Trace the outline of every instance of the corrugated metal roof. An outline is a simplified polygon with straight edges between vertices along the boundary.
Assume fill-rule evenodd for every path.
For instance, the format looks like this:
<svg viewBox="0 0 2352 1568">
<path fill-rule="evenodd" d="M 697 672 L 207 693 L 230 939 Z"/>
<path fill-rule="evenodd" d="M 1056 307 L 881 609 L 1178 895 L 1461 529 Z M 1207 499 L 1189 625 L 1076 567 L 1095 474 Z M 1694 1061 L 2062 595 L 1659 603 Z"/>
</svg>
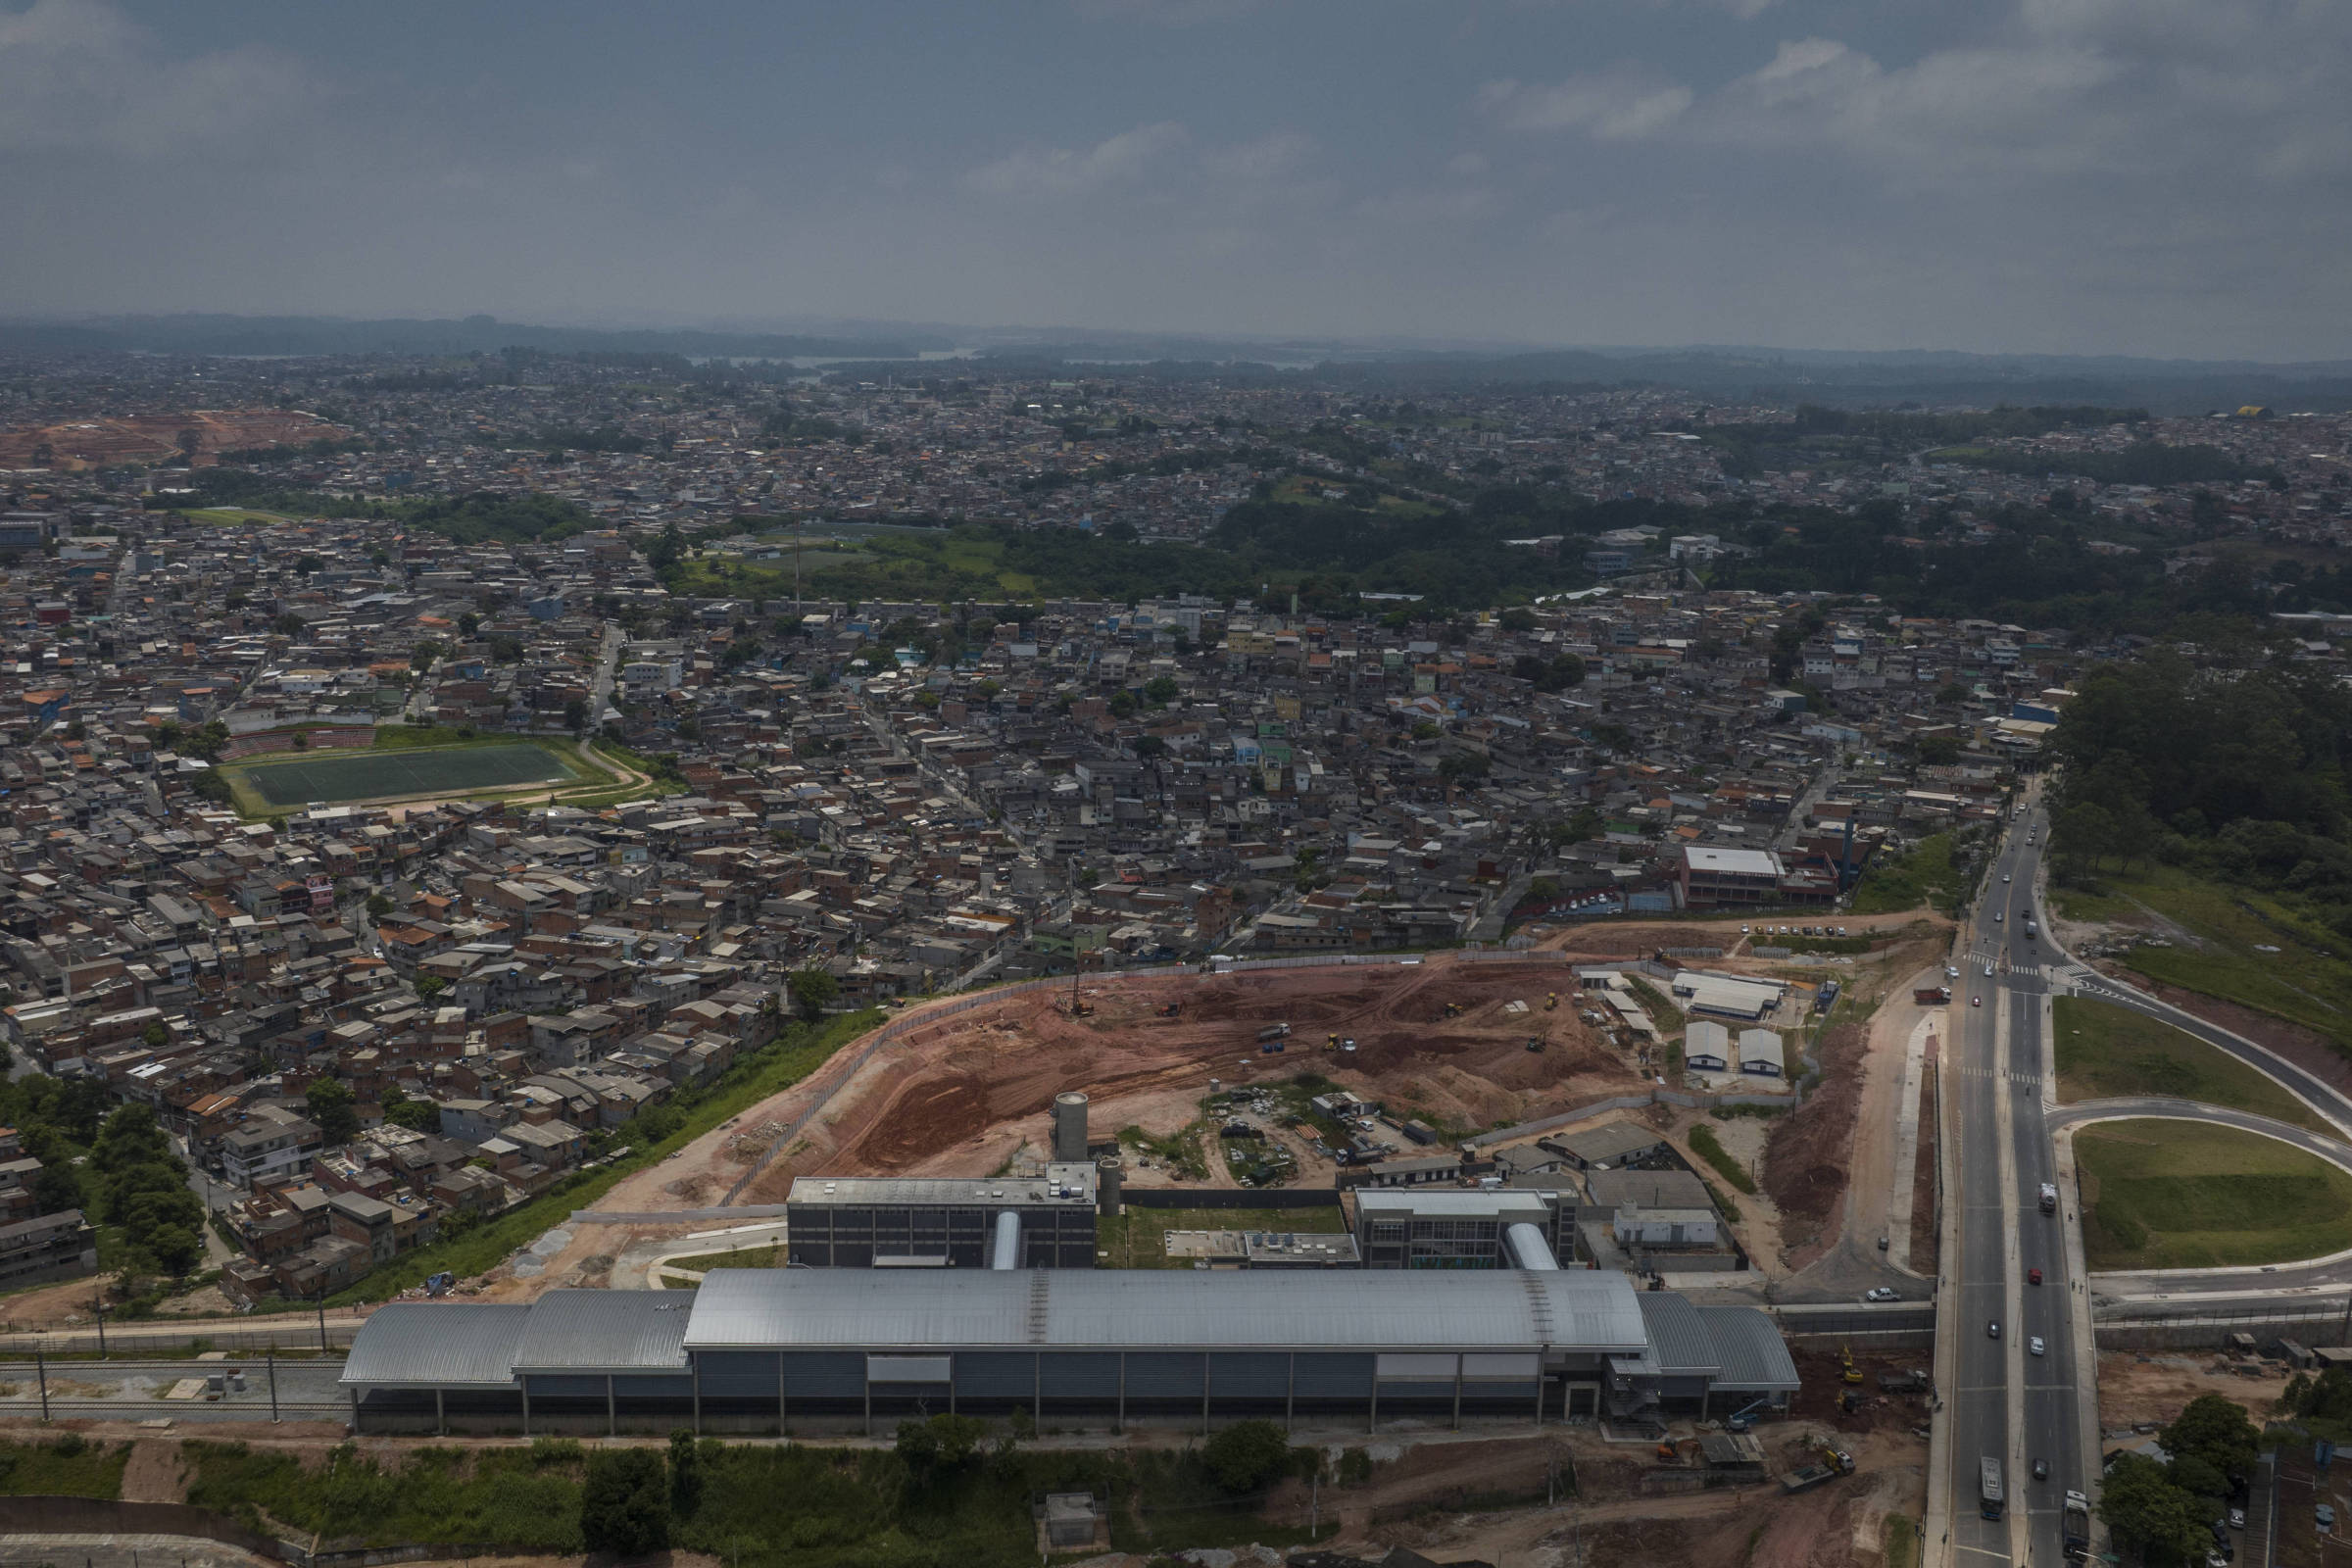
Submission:
<svg viewBox="0 0 2352 1568">
<path fill-rule="evenodd" d="M 1641 1351 L 1648 1341 L 1630 1282 L 1617 1271 L 1514 1272 L 1067 1271 L 1009 1271 L 713 1270 L 697 1293 L 685 1343 L 695 1348 L 789 1347 L 970 1347 L 1030 1346 L 1149 1349 L 1162 1348 L 1528 1348 L 1545 1346 Z"/>
<path fill-rule="evenodd" d="M 1359 1211 L 1399 1210 L 1413 1215 L 1540 1220 L 1548 1215 L 1549 1205 L 1536 1194 L 1510 1191 L 1432 1191 L 1425 1189 L 1398 1188 L 1395 1189 L 1360 1189 L 1355 1196 Z"/>
<path fill-rule="evenodd" d="M 514 1352 L 514 1366 L 524 1370 L 683 1370 L 687 1364 L 683 1346 L 693 1298 L 683 1293 L 657 1291 L 561 1290 L 548 1293 L 535 1302 Z"/>
<path fill-rule="evenodd" d="M 1696 1308 L 1714 1348 L 1721 1369 L 1718 1382 L 1727 1389 L 1795 1392 L 1800 1381 L 1785 1340 L 1768 1313 L 1752 1306 L 1711 1305 Z"/>
<path fill-rule="evenodd" d="M 355 1338 L 339 1381 L 344 1386 L 376 1387 L 426 1386 L 514 1386 L 513 1355 L 533 1308 L 529 1306 L 416 1301 L 389 1303 L 372 1312 Z"/>
<path fill-rule="evenodd" d="M 1719 1370 L 1717 1350 L 1697 1308 L 1686 1298 L 1676 1293 L 1644 1292 L 1638 1295 L 1641 1314 L 1646 1326 L 1654 1357 L 1661 1370 L 1669 1376 L 1711 1375 Z"/>
</svg>

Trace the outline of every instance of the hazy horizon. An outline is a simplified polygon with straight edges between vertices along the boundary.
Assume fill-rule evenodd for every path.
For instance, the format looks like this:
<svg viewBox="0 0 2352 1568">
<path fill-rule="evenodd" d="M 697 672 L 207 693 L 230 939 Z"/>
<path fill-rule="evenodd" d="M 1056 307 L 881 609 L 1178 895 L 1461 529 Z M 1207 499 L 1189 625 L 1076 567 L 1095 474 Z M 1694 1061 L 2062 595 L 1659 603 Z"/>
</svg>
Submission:
<svg viewBox="0 0 2352 1568">
<path fill-rule="evenodd" d="M 0 194 L 17 218 L 0 241 L 0 316 L 189 313 L 671 327 L 735 322 L 966 324 L 968 330 L 1536 349 L 2075 355 L 2295 364 L 2352 358 L 2352 132 L 2337 96 L 2352 68 L 2352 13 L 2312 0 L 2004 0 L 1884 8 L 1847 0 L 1034 0 L 974 13 L 925 0 L 824 11 L 717 0 L 685 13 L 527 0 L 486 10 L 441 0 L 385 11 L 260 0 L 233 8 L 130 0 L 0 1 Z"/>
</svg>

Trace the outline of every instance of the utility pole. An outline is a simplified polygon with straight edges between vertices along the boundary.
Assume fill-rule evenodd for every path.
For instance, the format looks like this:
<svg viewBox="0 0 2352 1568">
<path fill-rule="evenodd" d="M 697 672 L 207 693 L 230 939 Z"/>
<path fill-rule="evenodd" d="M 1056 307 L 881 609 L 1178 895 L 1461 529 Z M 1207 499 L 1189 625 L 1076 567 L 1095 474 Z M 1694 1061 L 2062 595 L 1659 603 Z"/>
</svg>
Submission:
<svg viewBox="0 0 2352 1568">
<path fill-rule="evenodd" d="M 271 1410 L 270 1419 L 273 1425 L 279 1422 L 279 1415 L 277 1386 L 274 1367 L 274 1348 L 273 1344 L 268 1348 L 267 1367 Z"/>
<path fill-rule="evenodd" d="M 102 1360 L 108 1356 L 105 1333 L 105 1305 L 102 1297 L 94 1300 L 94 1310 L 97 1321 L 97 1331 L 99 1343 L 99 1355 Z"/>
<path fill-rule="evenodd" d="M 317 1298 L 318 1322 L 318 1326 L 320 1350 L 325 1352 L 329 1348 L 323 1310 L 324 1297 L 324 1290 L 322 1285 Z"/>
<path fill-rule="evenodd" d="M 45 1355 L 41 1348 L 36 1344 L 36 1374 L 39 1385 L 39 1392 L 43 1423 L 47 1422 L 50 1416 L 45 1374 Z"/>
</svg>

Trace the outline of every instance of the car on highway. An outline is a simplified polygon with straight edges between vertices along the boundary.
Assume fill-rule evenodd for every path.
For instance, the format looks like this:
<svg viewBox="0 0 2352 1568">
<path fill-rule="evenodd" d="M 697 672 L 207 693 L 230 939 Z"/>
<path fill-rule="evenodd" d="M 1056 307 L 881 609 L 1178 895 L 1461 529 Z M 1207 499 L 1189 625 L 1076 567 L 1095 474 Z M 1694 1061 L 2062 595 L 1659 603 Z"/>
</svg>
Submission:
<svg viewBox="0 0 2352 1568">
<path fill-rule="evenodd" d="M 1982 1004 L 1982 997 L 1978 996 L 1971 999 L 1971 1004 L 1972 1007 L 1981 1007 Z"/>
<path fill-rule="evenodd" d="M 2042 1270 L 2036 1267 L 2028 1270 L 2028 1283 L 2037 1287 L 2043 1283 Z"/>
<path fill-rule="evenodd" d="M 1995 923 L 2003 923 L 2005 919 L 2005 911 L 1997 910 L 1993 912 L 1992 918 Z"/>
<path fill-rule="evenodd" d="M 1995 1340 L 2000 1338 L 2001 1330 L 1999 1322 L 1995 1319 L 1987 1322 L 1986 1331 L 1988 1338 Z"/>
<path fill-rule="evenodd" d="M 2001 879 L 2004 885 L 2012 883 L 2012 877 L 2010 873 L 2004 872 Z"/>
<path fill-rule="evenodd" d="M 1877 1287 L 1864 1293 L 1863 1300 L 1871 1302 L 1896 1301 L 1900 1299 L 1899 1292 L 1891 1287 Z"/>
<path fill-rule="evenodd" d="M 2032 1472 L 2034 1479 L 2038 1481 L 2047 1479 L 2049 1474 L 2049 1465 L 2045 1457 L 2035 1457 L 2032 1464 Z"/>
<path fill-rule="evenodd" d="M 1947 979 L 1955 979 L 1959 977 L 1960 972 L 1956 965 L 1947 965 L 1945 968 L 1945 975 Z"/>
<path fill-rule="evenodd" d="M 2045 1354 L 2045 1347 L 2042 1338 L 2030 1336 L 2027 1343 L 2029 1353 L 2035 1356 L 2041 1356 Z"/>
<path fill-rule="evenodd" d="M 1992 978 L 1994 974 L 1994 965 L 1988 960 L 1984 967 L 1983 973 L 1985 978 Z"/>
</svg>

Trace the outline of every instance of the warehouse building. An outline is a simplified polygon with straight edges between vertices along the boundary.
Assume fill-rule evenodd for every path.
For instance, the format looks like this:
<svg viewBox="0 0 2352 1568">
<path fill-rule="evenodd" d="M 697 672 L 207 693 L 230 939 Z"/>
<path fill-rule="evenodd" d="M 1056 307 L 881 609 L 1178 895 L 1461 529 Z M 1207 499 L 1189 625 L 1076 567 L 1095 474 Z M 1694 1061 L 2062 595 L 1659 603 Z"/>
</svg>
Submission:
<svg viewBox="0 0 2352 1568">
<path fill-rule="evenodd" d="M 1622 1422 L 1732 1409 L 1761 1398 L 1784 1407 L 1798 1379 L 1779 1331 L 1754 1307 L 1697 1307 L 1673 1293 L 1638 1292 L 1618 1271 L 1519 1269 L 1451 1274 L 1348 1270 L 715 1270 L 696 1292 L 555 1291 L 527 1307 L 412 1300 L 379 1307 L 358 1334 L 342 1375 L 356 1432 L 500 1431 L 537 1433 L 858 1431 L 919 1413 L 1029 1414 L 1067 1427 L 1174 1423 L 1200 1428 L 1250 1417 L 1377 1430 L 1382 1421 L 1550 1420 L 1596 1415 Z"/>
<path fill-rule="evenodd" d="M 1573 1258 L 1578 1198 L 1571 1180 L 1538 1189 L 1464 1190 L 1362 1190 L 1356 1195 L 1356 1244 L 1365 1267 L 1375 1269 L 1509 1269 L 1529 1266 L 1512 1250 L 1510 1232 L 1519 1225 L 1532 1228 L 1549 1258 L 1537 1267 L 1557 1267 L 1560 1259 Z"/>
</svg>

